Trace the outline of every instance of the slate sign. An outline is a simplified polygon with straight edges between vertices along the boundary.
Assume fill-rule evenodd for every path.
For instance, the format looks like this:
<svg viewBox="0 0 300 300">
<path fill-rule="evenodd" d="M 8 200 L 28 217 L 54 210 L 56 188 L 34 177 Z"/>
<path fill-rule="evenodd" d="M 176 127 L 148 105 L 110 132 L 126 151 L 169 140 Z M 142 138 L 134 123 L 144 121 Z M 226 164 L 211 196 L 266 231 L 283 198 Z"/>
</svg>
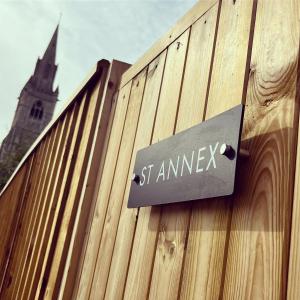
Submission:
<svg viewBox="0 0 300 300">
<path fill-rule="evenodd" d="M 235 107 L 219 115 L 182 132 L 139 151 L 137 153 L 128 204 L 129 208 L 187 201 L 215 197 L 231 195 L 234 191 L 237 163 L 244 108 L 243 104 Z"/>
</svg>

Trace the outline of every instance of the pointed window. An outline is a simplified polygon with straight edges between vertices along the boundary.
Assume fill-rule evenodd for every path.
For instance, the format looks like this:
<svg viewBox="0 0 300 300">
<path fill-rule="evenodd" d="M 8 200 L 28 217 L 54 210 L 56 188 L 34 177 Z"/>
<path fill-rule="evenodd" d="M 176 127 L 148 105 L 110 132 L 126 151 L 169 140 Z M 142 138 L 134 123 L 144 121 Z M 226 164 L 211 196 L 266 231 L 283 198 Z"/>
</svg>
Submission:
<svg viewBox="0 0 300 300">
<path fill-rule="evenodd" d="M 43 116 L 43 109 L 42 102 L 40 101 L 38 101 L 34 103 L 32 107 L 30 112 L 30 116 L 31 118 L 41 120 Z"/>
</svg>

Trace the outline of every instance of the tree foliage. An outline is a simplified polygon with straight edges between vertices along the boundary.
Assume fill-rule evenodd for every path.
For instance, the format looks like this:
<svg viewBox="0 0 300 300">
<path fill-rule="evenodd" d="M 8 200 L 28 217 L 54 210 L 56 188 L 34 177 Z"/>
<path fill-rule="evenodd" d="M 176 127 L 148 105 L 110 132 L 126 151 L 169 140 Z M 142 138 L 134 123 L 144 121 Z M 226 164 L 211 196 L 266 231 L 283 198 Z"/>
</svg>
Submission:
<svg viewBox="0 0 300 300">
<path fill-rule="evenodd" d="M 28 147 L 22 146 L 18 146 L 14 152 L 6 154 L 6 156 L 4 160 L 0 162 L 0 191 L 2 190 L 12 174 L 25 154 L 27 150 Z"/>
</svg>

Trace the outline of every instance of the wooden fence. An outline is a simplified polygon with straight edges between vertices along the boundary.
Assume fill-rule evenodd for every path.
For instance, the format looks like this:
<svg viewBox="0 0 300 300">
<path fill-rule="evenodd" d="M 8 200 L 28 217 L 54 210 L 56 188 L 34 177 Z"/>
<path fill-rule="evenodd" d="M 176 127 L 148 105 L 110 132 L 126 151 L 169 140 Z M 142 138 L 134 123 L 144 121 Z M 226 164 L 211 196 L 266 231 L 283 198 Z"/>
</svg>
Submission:
<svg viewBox="0 0 300 300">
<path fill-rule="evenodd" d="M 1 290 L 0 299 L 32 299 L 52 295 L 52 290 L 59 285 L 66 261 L 66 255 L 74 239 L 72 235 L 76 232 L 76 242 L 81 243 L 84 238 L 84 231 L 79 231 L 86 226 L 87 219 L 86 215 L 92 205 L 95 181 L 101 173 L 102 156 L 106 151 L 115 104 L 113 100 L 114 94 L 119 84 L 121 74 L 127 69 L 129 65 L 116 61 L 110 62 L 101 60 L 88 78 L 67 104 L 62 112 L 45 130 L 26 155 L 10 181 L 2 192 L 0 200 L 1 243 L 0 252 L 1 263 L 0 278 Z"/>
<path fill-rule="evenodd" d="M 72 104 L 50 128 L 27 157 L 2 194 L 0 201 L 1 243 L 1 297 L 9 299 L 34 298 L 61 299 L 300 299 L 300 197 L 300 144 L 297 151 L 299 116 L 299 73 L 300 3 L 296 0 L 210 0 L 200 2 L 122 76 L 117 98 L 110 113 L 104 113 L 105 100 L 96 102 L 106 94 L 104 79 L 108 68 L 101 64 L 92 89 L 88 84 Z M 136 151 L 212 117 L 241 103 L 246 105 L 241 145 L 250 152 L 250 158 L 242 163 L 237 176 L 237 191 L 233 197 L 135 209 L 127 209 L 127 203 Z"/>
</svg>

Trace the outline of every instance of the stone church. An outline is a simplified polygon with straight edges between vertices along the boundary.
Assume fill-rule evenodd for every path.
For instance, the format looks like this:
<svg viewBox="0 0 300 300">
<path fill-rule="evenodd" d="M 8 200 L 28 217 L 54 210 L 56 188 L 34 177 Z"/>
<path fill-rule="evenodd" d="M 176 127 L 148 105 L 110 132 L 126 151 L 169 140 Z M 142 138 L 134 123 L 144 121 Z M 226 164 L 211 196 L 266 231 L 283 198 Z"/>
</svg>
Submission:
<svg viewBox="0 0 300 300">
<path fill-rule="evenodd" d="M 54 91 L 53 85 L 57 69 L 57 65 L 55 64 L 58 32 L 58 25 L 42 58 L 37 60 L 34 72 L 25 85 L 20 94 L 18 103 L 10 131 L 1 144 L 0 153 L 0 161 L 5 161 L 7 157 L 17 151 L 26 151 L 46 126 L 52 118 L 59 93 L 58 86 Z"/>
</svg>

